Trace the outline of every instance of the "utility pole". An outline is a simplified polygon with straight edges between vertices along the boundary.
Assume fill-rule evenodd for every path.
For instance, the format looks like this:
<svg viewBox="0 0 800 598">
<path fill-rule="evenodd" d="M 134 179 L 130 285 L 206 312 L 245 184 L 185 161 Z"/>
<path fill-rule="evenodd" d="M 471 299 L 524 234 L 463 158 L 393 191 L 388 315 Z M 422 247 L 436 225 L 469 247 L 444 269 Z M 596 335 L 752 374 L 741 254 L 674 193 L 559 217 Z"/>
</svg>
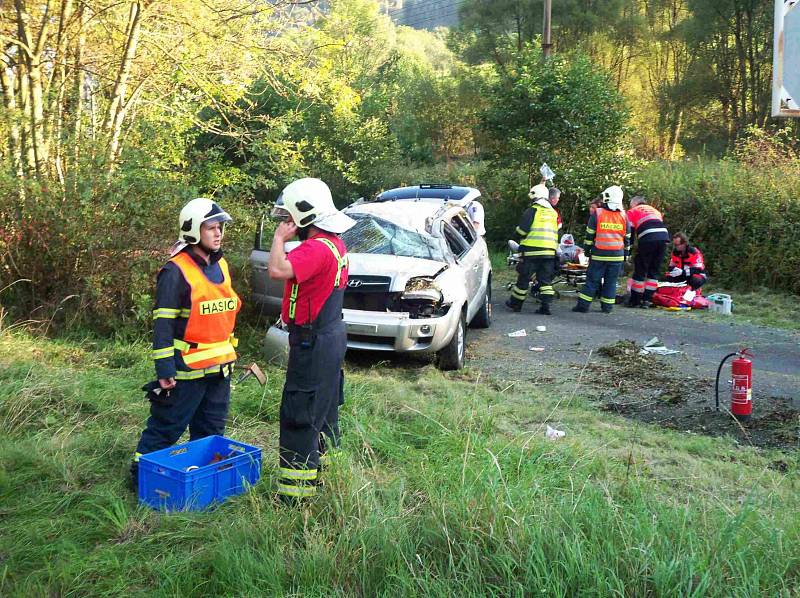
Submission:
<svg viewBox="0 0 800 598">
<path fill-rule="evenodd" d="M 549 57 L 551 53 L 551 4 L 552 0 L 544 0 L 543 32 L 542 48 L 544 57 Z"/>
</svg>

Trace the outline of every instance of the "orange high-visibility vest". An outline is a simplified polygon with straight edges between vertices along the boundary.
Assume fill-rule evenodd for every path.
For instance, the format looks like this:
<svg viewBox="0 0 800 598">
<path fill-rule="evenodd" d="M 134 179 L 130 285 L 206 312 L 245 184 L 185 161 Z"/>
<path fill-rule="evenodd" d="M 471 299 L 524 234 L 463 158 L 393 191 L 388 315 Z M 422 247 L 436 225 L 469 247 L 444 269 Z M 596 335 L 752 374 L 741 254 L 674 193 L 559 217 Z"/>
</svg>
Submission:
<svg viewBox="0 0 800 598">
<path fill-rule="evenodd" d="M 624 251 L 627 226 L 627 220 L 624 212 L 598 208 L 596 212 L 597 223 L 594 243 L 594 247 L 599 250 L 612 251 Z"/>
<path fill-rule="evenodd" d="M 174 348 L 180 351 L 184 362 L 191 370 L 203 369 L 235 361 L 237 357 L 235 350 L 237 342 L 233 335 L 237 315 L 241 307 L 240 299 L 232 287 L 227 263 L 223 257 L 218 262 L 223 274 L 223 282 L 218 284 L 209 281 L 201 269 L 190 255 L 182 251 L 170 260 L 178 266 L 191 289 L 191 308 L 183 339 L 175 339 Z"/>
</svg>

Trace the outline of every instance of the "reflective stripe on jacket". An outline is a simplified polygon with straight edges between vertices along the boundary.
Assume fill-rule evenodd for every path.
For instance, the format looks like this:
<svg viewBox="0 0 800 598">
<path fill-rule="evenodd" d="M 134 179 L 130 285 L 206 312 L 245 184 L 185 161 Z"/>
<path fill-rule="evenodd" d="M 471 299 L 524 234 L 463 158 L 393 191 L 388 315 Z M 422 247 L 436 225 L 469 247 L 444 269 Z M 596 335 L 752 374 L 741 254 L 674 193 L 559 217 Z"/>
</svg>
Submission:
<svg viewBox="0 0 800 598">
<path fill-rule="evenodd" d="M 686 255 L 682 255 L 673 250 L 670 261 L 669 270 L 676 268 L 683 270 L 683 275 L 687 277 L 691 275 L 699 275 L 706 276 L 703 256 L 698 248 L 691 246 L 687 246 L 686 251 Z"/>
<path fill-rule="evenodd" d="M 191 290 L 191 306 L 183 338 L 174 340 L 174 350 L 179 351 L 186 366 L 193 370 L 204 370 L 235 361 L 237 356 L 235 351 L 236 341 L 233 335 L 237 315 L 241 307 L 241 300 L 232 288 L 228 265 L 224 258 L 220 259 L 219 264 L 223 274 L 223 281 L 219 284 L 211 282 L 188 254 L 182 252 L 173 257 L 170 261 L 177 265 Z"/>
<path fill-rule="evenodd" d="M 555 255 L 558 244 L 558 212 L 545 200 L 539 200 L 530 208 L 533 212 L 529 227 L 526 231 L 521 224 L 516 231 L 522 238 L 520 244 L 523 257 L 546 257 Z"/>
<path fill-rule="evenodd" d="M 662 214 L 655 208 L 647 204 L 640 204 L 627 211 L 627 217 L 630 222 L 640 241 L 669 241 L 668 229 L 664 226 Z"/>
</svg>

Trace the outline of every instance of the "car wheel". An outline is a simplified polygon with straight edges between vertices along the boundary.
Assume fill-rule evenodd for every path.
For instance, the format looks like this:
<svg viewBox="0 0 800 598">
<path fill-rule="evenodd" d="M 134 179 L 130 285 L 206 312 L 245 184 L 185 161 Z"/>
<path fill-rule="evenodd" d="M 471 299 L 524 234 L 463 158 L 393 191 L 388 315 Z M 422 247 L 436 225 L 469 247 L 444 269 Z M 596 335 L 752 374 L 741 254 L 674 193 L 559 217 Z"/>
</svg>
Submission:
<svg viewBox="0 0 800 598">
<path fill-rule="evenodd" d="M 437 364 L 438 368 L 445 371 L 461 369 L 464 365 L 465 360 L 466 322 L 465 316 L 463 314 L 459 320 L 457 329 L 447 346 L 437 352 Z"/>
<path fill-rule="evenodd" d="M 470 325 L 475 328 L 490 328 L 492 316 L 491 293 L 491 276 L 487 282 L 487 288 L 484 297 L 483 303 L 481 307 L 475 315 Z"/>
</svg>

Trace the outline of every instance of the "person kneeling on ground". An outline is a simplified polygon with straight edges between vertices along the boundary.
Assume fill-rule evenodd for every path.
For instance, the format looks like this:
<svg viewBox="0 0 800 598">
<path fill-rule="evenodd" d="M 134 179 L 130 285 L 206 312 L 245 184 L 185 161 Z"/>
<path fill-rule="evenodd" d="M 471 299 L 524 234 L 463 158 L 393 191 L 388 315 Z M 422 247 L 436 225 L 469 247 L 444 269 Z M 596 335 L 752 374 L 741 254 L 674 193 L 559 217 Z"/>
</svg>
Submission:
<svg viewBox="0 0 800 598">
<path fill-rule="evenodd" d="M 686 234 L 678 231 L 672 238 L 674 248 L 672 252 L 668 271 L 666 275 L 666 281 L 672 283 L 686 283 L 693 291 L 699 289 L 707 280 L 703 256 L 699 249 L 690 245 Z"/>
</svg>

